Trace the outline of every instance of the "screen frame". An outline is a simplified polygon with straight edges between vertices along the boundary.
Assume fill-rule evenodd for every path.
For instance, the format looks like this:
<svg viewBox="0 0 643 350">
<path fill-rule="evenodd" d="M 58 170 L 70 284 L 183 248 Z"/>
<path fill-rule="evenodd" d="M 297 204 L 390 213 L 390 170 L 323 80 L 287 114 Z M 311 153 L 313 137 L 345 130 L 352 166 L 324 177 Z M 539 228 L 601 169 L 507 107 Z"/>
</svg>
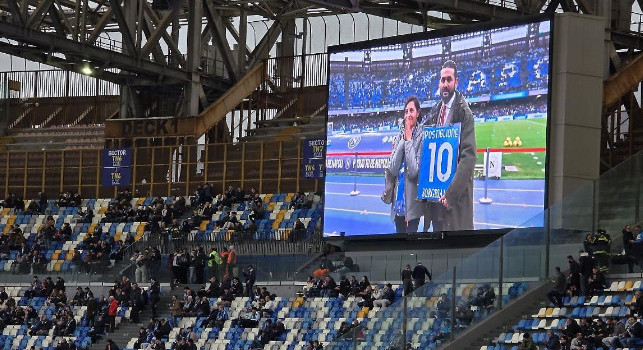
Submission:
<svg viewBox="0 0 643 350">
<path fill-rule="evenodd" d="M 331 54 L 352 51 L 357 51 L 372 48 L 456 35 L 482 31 L 546 21 L 550 21 L 549 54 L 547 108 L 546 134 L 545 136 L 547 148 L 545 156 L 545 165 L 543 212 L 549 208 L 549 187 L 550 154 L 549 150 L 551 127 L 552 86 L 554 61 L 553 38 L 555 30 L 555 14 L 545 13 L 512 19 L 478 23 L 428 31 L 394 36 L 329 46 L 327 50 L 327 67 L 326 102 L 330 96 Z M 326 195 L 326 180 L 327 170 L 325 166 L 323 182 L 324 188 L 322 199 L 324 210 L 321 219 L 321 231 L 322 239 L 332 241 L 348 240 L 352 241 L 381 240 L 386 237 L 388 239 L 405 239 L 418 236 L 426 236 L 420 233 L 415 234 L 401 233 L 387 233 L 347 236 L 340 233 L 340 236 L 324 236 Z M 510 226 L 505 228 L 458 231 L 444 231 L 442 237 L 446 234 L 453 235 L 468 233 L 504 234 L 513 230 Z M 324 128 L 324 135 L 325 145 L 328 145 L 328 136 L 327 127 Z M 328 126 L 329 114 L 329 109 L 327 105 L 325 117 L 325 125 Z M 324 147 L 324 163 L 327 158 L 327 147 Z M 547 214 L 542 225 L 547 226 Z"/>
</svg>

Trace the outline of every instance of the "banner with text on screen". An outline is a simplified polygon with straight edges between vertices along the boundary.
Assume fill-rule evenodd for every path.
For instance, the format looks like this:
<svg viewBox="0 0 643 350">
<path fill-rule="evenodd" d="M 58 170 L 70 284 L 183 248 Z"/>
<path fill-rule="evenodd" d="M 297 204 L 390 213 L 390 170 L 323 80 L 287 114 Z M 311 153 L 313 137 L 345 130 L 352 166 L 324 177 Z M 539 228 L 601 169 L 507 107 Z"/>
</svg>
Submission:
<svg viewBox="0 0 643 350">
<path fill-rule="evenodd" d="M 453 125 L 440 127 L 424 127 L 424 139 L 422 147 L 422 155 L 419 166 L 418 185 L 418 198 L 423 199 L 437 201 L 445 194 L 451 183 L 456 172 L 458 158 L 460 134 L 460 124 L 458 123 Z"/>
<path fill-rule="evenodd" d="M 131 185 L 131 175 L 132 153 L 131 148 L 113 148 L 111 149 L 104 149 L 102 152 L 102 171 L 101 182 L 102 186 L 116 186 Z"/>
<path fill-rule="evenodd" d="M 303 139 L 302 161 L 303 159 L 302 174 L 303 178 L 324 178 L 324 159 L 325 139 Z"/>
</svg>

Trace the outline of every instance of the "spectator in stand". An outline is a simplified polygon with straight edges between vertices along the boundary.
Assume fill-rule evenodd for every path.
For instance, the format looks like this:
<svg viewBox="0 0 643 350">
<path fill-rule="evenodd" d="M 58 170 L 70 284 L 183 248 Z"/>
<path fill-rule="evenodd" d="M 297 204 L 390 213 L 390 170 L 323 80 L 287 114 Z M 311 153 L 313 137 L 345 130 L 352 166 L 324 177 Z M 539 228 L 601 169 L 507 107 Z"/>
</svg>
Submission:
<svg viewBox="0 0 643 350">
<path fill-rule="evenodd" d="M 594 295 L 592 294 L 597 290 L 602 290 L 606 288 L 606 283 L 604 273 L 600 272 L 598 267 L 593 267 L 592 271 L 592 275 L 589 276 L 588 281 L 588 291 L 590 295 Z"/>
<path fill-rule="evenodd" d="M 253 266 L 249 264 L 243 273 L 245 279 L 246 285 L 246 296 L 251 297 L 252 297 L 254 289 L 254 284 L 256 280 L 256 272 Z"/>
<path fill-rule="evenodd" d="M 97 342 L 100 337 L 105 334 L 106 326 L 105 321 L 103 315 L 99 315 L 98 319 L 96 321 L 90 329 L 87 335 L 91 337 L 93 343 Z"/>
<path fill-rule="evenodd" d="M 231 276 L 238 276 L 239 274 L 238 268 L 237 265 L 237 253 L 233 245 L 230 245 L 228 249 L 227 262 L 228 275 L 229 274 L 231 274 Z"/>
<path fill-rule="evenodd" d="M 45 214 L 47 207 L 48 203 L 47 196 L 45 192 L 39 192 L 37 198 L 39 206 L 39 213 L 41 214 Z M 60 205 L 58 206 L 62 206 L 64 205 Z"/>
<path fill-rule="evenodd" d="M 580 264 L 570 255 L 567 256 L 570 268 L 570 272 L 567 278 L 568 282 L 568 288 L 567 286 L 568 291 L 571 296 L 578 296 L 580 292 L 581 270 Z"/>
<path fill-rule="evenodd" d="M 624 252 L 625 252 L 625 258 L 627 259 L 628 269 L 629 273 L 633 273 L 633 264 L 637 261 L 636 254 L 636 238 L 633 233 L 630 225 L 626 225 L 622 232 Z"/>
<path fill-rule="evenodd" d="M 565 336 L 569 339 L 571 339 L 575 337 L 581 330 L 579 325 L 578 324 L 575 319 L 568 318 L 566 322 L 566 325 L 564 330 L 562 331 Z"/>
<path fill-rule="evenodd" d="M 393 303 L 395 297 L 395 293 L 390 283 L 387 283 L 381 292 L 380 298 L 378 298 L 373 302 L 374 306 L 382 308 L 387 307 Z"/>
<path fill-rule="evenodd" d="M 81 209 L 79 209 L 77 222 L 80 223 L 91 223 L 94 216 L 94 215 L 93 211 L 89 205 L 87 205 L 84 211 L 81 207 Z"/>
<path fill-rule="evenodd" d="M 580 278 L 581 293 L 584 295 L 588 295 L 588 281 L 589 277 L 592 273 L 593 263 L 592 259 L 589 254 L 581 250 L 579 253 L 579 260 L 578 260 L 580 267 L 580 272 L 581 280 Z"/>
<path fill-rule="evenodd" d="M 447 294 L 443 293 L 438 301 L 436 305 L 437 313 L 438 317 L 442 318 L 446 318 L 448 316 L 451 309 L 451 302 L 448 298 Z"/>
<path fill-rule="evenodd" d="M 326 297 L 336 297 L 338 294 L 338 287 L 336 283 L 333 278 L 329 276 L 325 276 L 321 289 L 321 296 Z"/>
<path fill-rule="evenodd" d="M 110 339 L 107 340 L 107 346 L 106 344 L 105 350 L 120 350 L 118 346 Z"/>
<path fill-rule="evenodd" d="M 619 341 L 624 347 L 631 348 L 636 346 L 639 341 L 643 338 L 643 326 L 634 316 L 630 316 L 627 320 L 627 323 L 625 327 L 625 331 L 623 335 L 619 337 Z"/>
<path fill-rule="evenodd" d="M 117 315 L 118 305 L 118 303 L 112 295 L 108 299 L 109 305 L 108 316 L 109 328 L 109 332 L 114 332 L 115 330 L 115 319 Z"/>
<path fill-rule="evenodd" d="M 411 269 L 410 264 L 407 264 L 404 270 L 401 271 L 401 275 L 403 287 L 403 291 L 405 296 L 410 294 L 413 290 L 413 281 L 412 276 L 413 272 Z"/>
<path fill-rule="evenodd" d="M 204 271 L 206 263 L 207 258 L 204 252 L 202 247 L 198 246 L 195 246 L 190 261 L 190 268 L 191 274 L 190 283 L 203 284 L 204 282 Z"/>
<path fill-rule="evenodd" d="M 523 338 L 521 342 L 518 347 L 518 350 L 538 350 L 538 346 L 534 343 L 529 333 L 525 332 L 523 335 Z"/>
<path fill-rule="evenodd" d="M 553 288 L 547 295 L 547 296 L 551 303 L 552 303 L 558 307 L 563 307 L 563 298 L 566 292 L 566 280 L 565 275 L 561 271 L 559 266 L 555 267 L 556 275 L 552 282 L 554 283 Z"/>
<path fill-rule="evenodd" d="M 472 311 L 469 303 L 465 301 L 461 301 L 459 305 L 456 308 L 456 319 L 458 323 L 461 327 L 465 327 L 470 326 L 473 320 L 474 316 L 474 312 Z"/>
<path fill-rule="evenodd" d="M 306 230 L 306 228 L 304 224 L 299 217 L 297 219 L 294 225 L 291 237 L 291 241 L 294 242 L 300 241 L 304 238 Z"/>
<path fill-rule="evenodd" d="M 621 320 L 619 320 L 612 318 L 608 319 L 608 323 L 613 327 L 612 329 L 611 335 L 606 337 L 602 339 L 602 343 L 608 348 L 616 348 L 621 346 L 619 339 L 619 337 L 623 336 L 626 332 L 626 328 L 625 323 Z"/>
<path fill-rule="evenodd" d="M 643 293 L 640 291 L 636 291 L 635 294 L 636 301 L 632 304 L 629 306 L 630 310 L 630 315 L 633 316 L 643 317 Z"/>
<path fill-rule="evenodd" d="M 570 346 L 570 350 L 587 350 L 588 342 L 584 337 L 582 333 L 578 332 L 575 337 L 571 340 Z"/>
<path fill-rule="evenodd" d="M 148 258 L 147 253 L 147 249 L 145 253 L 136 250 L 134 254 L 130 260 L 134 263 L 136 267 L 135 274 L 135 281 L 138 283 L 144 283 L 147 279 L 148 272 L 147 272 L 149 256 Z"/>
<path fill-rule="evenodd" d="M 417 289 L 424 285 L 425 283 L 425 279 L 427 276 L 430 282 L 432 280 L 432 276 L 428 269 L 421 263 L 423 262 L 418 262 L 413 270 L 413 271 L 412 275 L 414 283 L 414 288 Z"/>
<path fill-rule="evenodd" d="M 319 269 L 314 271 L 314 276 L 317 277 L 325 276 L 327 275 L 334 270 L 334 267 L 332 261 L 328 258 L 326 254 L 322 254 L 320 265 Z"/>
<path fill-rule="evenodd" d="M 372 295 L 372 289 L 370 285 L 361 293 L 362 301 L 358 303 L 358 306 L 362 308 L 366 307 L 371 308 L 373 308 L 373 303 L 374 299 Z"/>
</svg>

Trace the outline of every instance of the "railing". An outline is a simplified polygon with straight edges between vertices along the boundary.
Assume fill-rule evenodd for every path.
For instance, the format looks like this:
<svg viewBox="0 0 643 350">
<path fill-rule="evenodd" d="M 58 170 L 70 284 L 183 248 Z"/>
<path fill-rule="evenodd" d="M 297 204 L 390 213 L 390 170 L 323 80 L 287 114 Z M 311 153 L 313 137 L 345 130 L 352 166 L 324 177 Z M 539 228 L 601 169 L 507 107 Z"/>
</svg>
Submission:
<svg viewBox="0 0 643 350">
<path fill-rule="evenodd" d="M 267 60 L 268 71 L 268 75 L 271 81 L 277 86 L 283 88 L 299 88 L 326 85 L 327 81 L 327 64 L 328 56 L 325 52 L 320 54 L 302 55 L 287 57 L 283 57 L 271 58 Z"/>
<path fill-rule="evenodd" d="M 25 99 L 44 98 L 53 97 L 55 98 L 66 97 L 106 96 L 113 95 L 119 95 L 120 89 L 119 85 L 93 77 L 73 72 L 62 70 L 40 70 L 38 71 L 22 71 L 0 72 L 0 91 L 12 87 L 6 94 L 2 94 L 3 97 Z"/>
<path fill-rule="evenodd" d="M 318 191 L 319 181 L 301 178 L 301 141 L 270 142 L 248 142 L 237 145 L 223 144 L 145 147 L 134 147 L 131 171 L 132 182 L 129 186 L 137 196 L 162 196 L 191 195 L 199 184 L 209 181 L 217 192 L 223 193 L 229 185 L 249 189 L 253 187 L 261 193 L 308 191 Z M 11 191 L 25 199 L 33 198 L 38 192 L 57 193 L 68 190 L 77 191 L 85 198 L 114 198 L 117 188 L 101 186 L 101 150 L 69 150 L 65 151 L 16 151 L 0 152 L 0 184 L 4 189 L 4 197 Z"/>
<path fill-rule="evenodd" d="M 349 349 L 368 348 L 378 333 L 383 343 L 401 349 L 407 341 L 413 343 L 415 348 L 420 344 L 429 340 L 424 328 L 418 328 L 428 317 L 439 323 L 449 318 L 453 330 L 440 341 L 443 346 L 455 340 L 470 327 L 480 323 L 500 310 L 514 304 L 526 293 L 540 287 L 554 275 L 554 267 L 568 268 L 567 255 L 577 257 L 587 233 L 603 227 L 612 237 L 612 252 L 620 252 L 621 228 L 625 225 L 639 222 L 642 204 L 643 153 L 639 153 L 634 157 L 605 173 L 598 179 L 579 189 L 559 203 L 555 204 L 486 247 L 461 258 L 455 257 L 452 264 L 445 264 L 443 259 L 422 260 L 428 268 L 433 270 L 433 281 L 413 291 L 369 320 L 361 322 L 360 326 L 324 347 L 328 349 Z M 371 280 L 399 283 L 399 269 L 407 264 L 415 265 L 418 258 L 411 254 L 394 258 L 390 267 L 380 259 L 370 269 Z M 496 300 L 490 309 L 477 307 L 470 324 L 467 318 L 455 311 L 472 307 L 472 297 L 476 295 L 476 288 L 487 285 L 496 290 Z M 359 275 L 369 274 L 369 265 L 363 262 L 370 258 L 366 256 L 352 260 L 361 266 Z M 608 257 L 602 258 L 595 255 L 597 265 L 610 268 Z M 446 302 L 437 308 L 437 296 L 446 292 Z M 367 273 L 362 272 L 362 266 L 366 267 Z"/>
</svg>

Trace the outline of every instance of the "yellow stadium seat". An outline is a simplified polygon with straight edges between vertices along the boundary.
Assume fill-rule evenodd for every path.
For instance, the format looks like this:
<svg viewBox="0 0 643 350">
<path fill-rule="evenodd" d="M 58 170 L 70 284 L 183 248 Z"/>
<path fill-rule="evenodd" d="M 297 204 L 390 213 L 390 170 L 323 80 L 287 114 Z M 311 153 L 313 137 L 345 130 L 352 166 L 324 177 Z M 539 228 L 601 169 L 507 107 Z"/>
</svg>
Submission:
<svg viewBox="0 0 643 350">
<path fill-rule="evenodd" d="M 121 239 L 122 233 L 123 232 L 116 232 L 114 236 L 114 240 L 117 241 L 119 241 Z"/>
<path fill-rule="evenodd" d="M 199 227 L 199 230 L 206 230 L 207 226 L 209 222 L 210 221 L 205 220 L 203 221 L 202 221 Z"/>
<path fill-rule="evenodd" d="M 554 310 L 553 308 L 547 308 L 546 313 L 545 311 L 545 316 L 548 317 L 552 315 Z"/>
<path fill-rule="evenodd" d="M 93 223 L 91 224 L 90 225 L 88 231 L 88 232 L 93 233 L 95 229 L 97 224 Z"/>
<path fill-rule="evenodd" d="M 51 260 L 58 260 L 61 253 L 61 251 L 60 250 L 56 250 L 52 253 Z"/>
<path fill-rule="evenodd" d="M 71 261 L 72 260 L 74 255 L 73 251 L 69 251 L 65 256 L 65 260 L 67 261 Z"/>
<path fill-rule="evenodd" d="M 137 233 L 141 233 L 142 234 L 145 230 L 145 225 L 146 227 L 145 223 L 142 223 L 142 224 L 138 226 L 137 231 Z"/>
<path fill-rule="evenodd" d="M 303 304 L 303 299 L 302 297 L 298 297 L 293 303 L 293 308 L 301 306 L 302 302 Z"/>
<path fill-rule="evenodd" d="M 634 282 L 630 280 L 629 280 L 627 281 L 626 281 L 624 290 L 631 290 L 634 284 Z"/>
<path fill-rule="evenodd" d="M 2 211 L 2 215 L 8 215 L 11 209 L 12 208 L 3 208 Z"/>
<path fill-rule="evenodd" d="M 64 261 L 56 261 L 56 264 L 55 262 L 53 270 L 57 272 L 59 272 L 61 269 L 63 262 Z"/>
<path fill-rule="evenodd" d="M 142 198 L 138 198 L 137 202 L 135 203 L 140 206 L 140 205 L 144 205 L 142 204 L 144 203 L 146 199 L 145 197 L 140 197 Z"/>
</svg>

